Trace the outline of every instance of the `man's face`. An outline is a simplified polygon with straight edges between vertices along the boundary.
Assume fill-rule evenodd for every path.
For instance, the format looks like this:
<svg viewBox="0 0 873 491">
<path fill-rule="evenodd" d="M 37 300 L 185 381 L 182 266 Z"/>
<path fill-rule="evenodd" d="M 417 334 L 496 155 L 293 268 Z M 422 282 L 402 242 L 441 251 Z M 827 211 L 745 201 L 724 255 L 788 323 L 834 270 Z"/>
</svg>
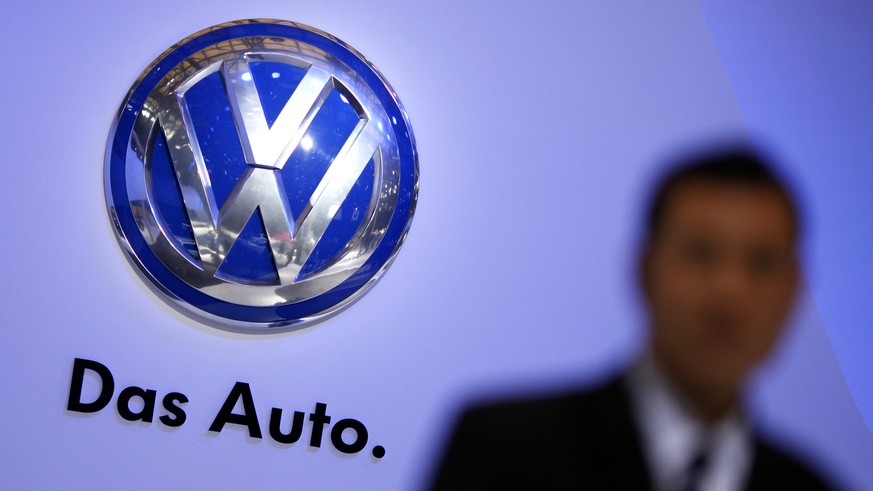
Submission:
<svg viewBox="0 0 873 491">
<path fill-rule="evenodd" d="M 794 248 L 794 234 L 790 212 L 783 198 L 773 189 L 762 186 L 696 180 L 680 184 L 668 200 L 659 229 L 644 257 L 642 279 L 652 327 L 652 346 L 656 357 L 678 382 L 698 389 L 738 390 L 751 369 L 770 353 L 781 331 L 793 301 L 799 274 Z"/>
</svg>

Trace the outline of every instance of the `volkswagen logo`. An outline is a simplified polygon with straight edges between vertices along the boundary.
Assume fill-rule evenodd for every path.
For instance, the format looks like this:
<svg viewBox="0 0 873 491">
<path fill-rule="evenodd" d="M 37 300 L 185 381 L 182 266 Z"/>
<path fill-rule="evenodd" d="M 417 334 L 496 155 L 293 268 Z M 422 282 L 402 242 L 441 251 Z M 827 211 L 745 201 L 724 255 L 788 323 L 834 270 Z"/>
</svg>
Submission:
<svg viewBox="0 0 873 491">
<path fill-rule="evenodd" d="M 175 307 L 208 324 L 250 329 L 297 326 L 332 315 L 361 296 L 387 269 L 403 241 L 414 213 L 418 188 L 418 165 L 413 135 L 403 107 L 382 74 L 357 51 L 331 35 L 301 24 L 271 20 L 245 20 L 216 25 L 186 38 L 162 54 L 141 75 L 124 100 L 109 137 L 105 162 L 105 190 L 109 213 L 117 238 L 141 276 Z"/>
</svg>

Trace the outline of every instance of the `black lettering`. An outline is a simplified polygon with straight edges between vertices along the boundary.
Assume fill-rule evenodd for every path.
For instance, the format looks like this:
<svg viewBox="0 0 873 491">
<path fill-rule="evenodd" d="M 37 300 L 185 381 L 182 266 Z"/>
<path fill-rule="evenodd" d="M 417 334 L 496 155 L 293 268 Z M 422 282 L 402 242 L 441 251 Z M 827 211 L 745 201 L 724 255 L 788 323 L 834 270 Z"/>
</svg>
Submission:
<svg viewBox="0 0 873 491">
<path fill-rule="evenodd" d="M 114 379 L 109 369 L 100 363 L 95 361 L 75 358 L 67 407 L 67 410 L 84 413 L 92 413 L 97 412 L 104 408 L 110 401 L 114 391 Z M 88 403 L 81 402 L 81 399 L 85 370 L 90 370 L 98 375 L 101 380 L 101 390 L 99 395 L 95 401 Z"/>
<path fill-rule="evenodd" d="M 280 427 L 282 413 L 282 409 L 276 408 L 272 408 L 269 427 L 270 436 L 278 443 L 291 444 L 298 441 L 302 433 L 305 414 L 296 410 L 293 415 L 293 419 L 290 432 L 286 434 L 282 434 Z"/>
<path fill-rule="evenodd" d="M 240 382 L 237 382 L 234 386 L 212 424 L 209 428 L 209 431 L 216 432 L 220 432 L 226 423 L 242 425 L 248 427 L 250 437 L 262 439 L 262 434 L 259 425 L 249 384 Z M 242 399 L 243 407 L 243 414 L 236 414 L 232 412 L 238 400 Z"/>
<path fill-rule="evenodd" d="M 316 403 L 316 407 L 315 412 L 310 414 L 309 420 L 313 423 L 310 442 L 310 446 L 315 447 L 321 447 L 324 425 L 330 423 L 331 417 L 326 415 L 326 404 L 322 403 Z"/>
<path fill-rule="evenodd" d="M 119 394 L 117 404 L 117 408 L 120 416 L 127 421 L 143 421 L 151 423 L 153 420 L 156 398 L 156 391 L 152 390 L 147 390 L 134 386 L 123 389 Z M 143 402 L 143 408 L 138 412 L 133 412 L 130 408 L 130 400 L 135 397 L 139 397 Z"/>
<path fill-rule="evenodd" d="M 365 426 L 361 422 L 354 419 L 343 419 L 335 423 L 331 431 L 331 441 L 334 447 L 339 451 L 348 454 L 352 454 L 357 453 L 365 447 L 368 440 L 368 432 Z M 351 443 L 346 444 L 342 438 L 343 433 L 346 429 L 350 429 L 354 431 L 355 437 Z"/>
<path fill-rule="evenodd" d="M 186 420 L 186 414 L 180 404 L 184 404 L 188 402 L 188 398 L 183 394 L 176 392 L 170 392 L 162 400 L 162 404 L 164 408 L 169 414 L 161 416 L 159 419 L 165 425 L 169 427 L 180 427 Z"/>
</svg>

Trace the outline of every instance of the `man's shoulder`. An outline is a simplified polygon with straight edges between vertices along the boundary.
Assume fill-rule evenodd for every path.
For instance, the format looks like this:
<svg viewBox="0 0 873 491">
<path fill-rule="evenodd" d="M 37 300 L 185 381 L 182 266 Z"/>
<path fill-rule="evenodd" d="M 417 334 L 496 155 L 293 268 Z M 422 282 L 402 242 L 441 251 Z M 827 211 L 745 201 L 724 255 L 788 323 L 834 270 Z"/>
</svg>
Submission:
<svg viewBox="0 0 873 491">
<path fill-rule="evenodd" d="M 544 426 L 554 425 L 565 426 L 570 423 L 585 426 L 585 422 L 605 417 L 613 418 L 617 412 L 629 411 L 629 404 L 620 377 L 615 377 L 595 384 L 579 386 L 530 395 L 488 400 L 471 406 L 462 414 L 461 421 L 474 421 L 477 426 L 486 425 L 493 425 L 505 428 L 517 424 L 528 426 L 535 421 L 538 432 Z"/>
<path fill-rule="evenodd" d="M 475 405 L 463 413 L 457 425 L 441 464 L 434 489 L 474 489 L 507 487 L 515 489 L 549 489 L 585 486 L 596 489 L 615 488 L 608 483 L 627 483 L 626 489 L 645 489 L 648 481 L 627 395 L 620 378 L 612 378 L 603 383 L 528 397 L 507 399 Z"/>
<path fill-rule="evenodd" d="M 837 488 L 821 475 L 820 471 L 812 466 L 809 461 L 786 447 L 759 436 L 755 438 L 754 461 L 749 480 L 749 491 L 776 489 L 789 489 L 803 491 L 833 490 Z"/>
</svg>

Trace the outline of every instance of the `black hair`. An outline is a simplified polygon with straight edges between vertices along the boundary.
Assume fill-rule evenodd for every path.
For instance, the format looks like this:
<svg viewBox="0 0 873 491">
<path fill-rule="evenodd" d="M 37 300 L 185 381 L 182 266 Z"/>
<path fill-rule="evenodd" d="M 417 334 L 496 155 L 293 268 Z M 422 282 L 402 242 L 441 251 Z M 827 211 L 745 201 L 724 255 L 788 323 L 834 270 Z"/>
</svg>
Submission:
<svg viewBox="0 0 873 491">
<path fill-rule="evenodd" d="M 794 237 L 798 237 L 800 230 L 800 221 L 797 203 L 785 182 L 778 174 L 771 163 L 754 149 L 745 147 L 735 147 L 686 156 L 675 163 L 659 180 L 652 193 L 645 224 L 648 243 L 656 238 L 663 221 L 666 208 L 678 188 L 689 183 L 701 181 L 718 185 L 758 187 L 771 190 L 780 196 L 787 206 L 790 216 Z"/>
</svg>

